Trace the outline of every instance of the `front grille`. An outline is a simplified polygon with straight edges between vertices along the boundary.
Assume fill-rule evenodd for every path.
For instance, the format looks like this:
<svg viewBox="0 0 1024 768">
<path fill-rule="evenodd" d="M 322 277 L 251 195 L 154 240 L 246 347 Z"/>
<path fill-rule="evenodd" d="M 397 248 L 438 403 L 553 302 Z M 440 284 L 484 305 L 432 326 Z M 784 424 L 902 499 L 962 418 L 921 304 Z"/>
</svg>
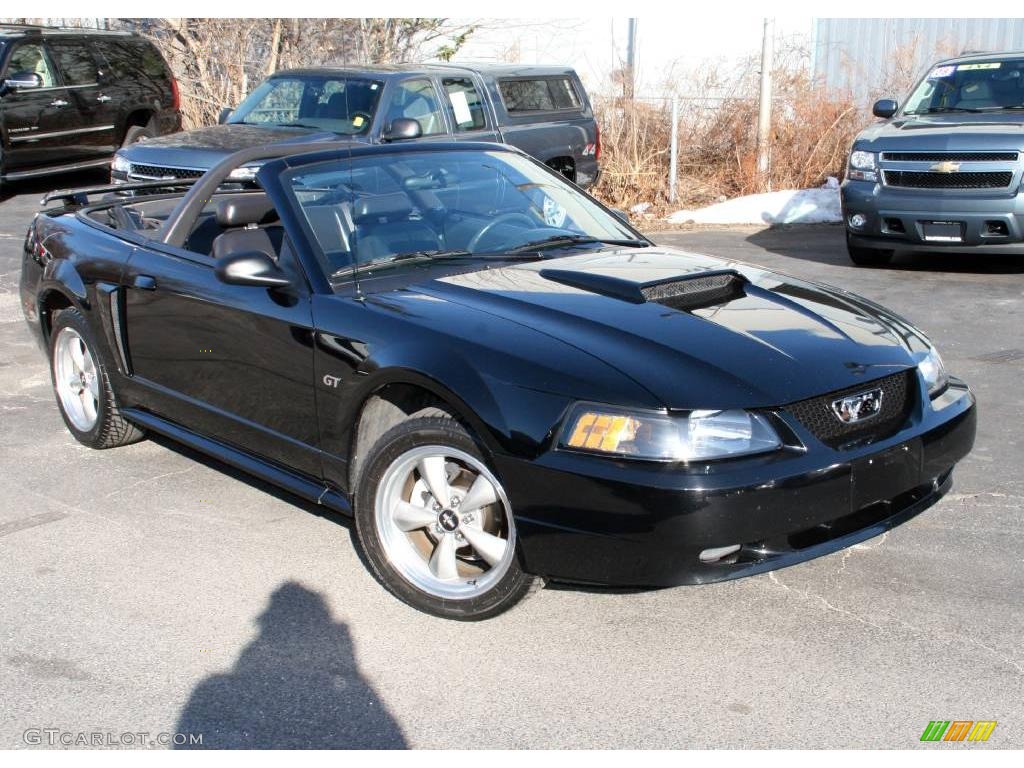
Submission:
<svg viewBox="0 0 1024 768">
<path fill-rule="evenodd" d="M 156 179 L 168 178 L 189 179 L 199 178 L 205 173 L 204 169 L 181 168 L 132 163 L 131 168 L 130 175 L 137 177 L 148 177 Z"/>
<path fill-rule="evenodd" d="M 745 295 L 744 290 L 745 279 L 738 274 L 732 273 L 721 274 L 690 278 L 643 287 L 641 293 L 646 301 L 659 303 L 680 310 L 694 310 L 730 301 Z"/>
<path fill-rule="evenodd" d="M 788 405 L 785 409 L 791 414 L 812 434 L 827 445 L 836 448 L 853 441 L 862 442 L 873 442 L 891 436 L 903 425 L 914 405 L 915 382 L 914 368 L 871 382 L 866 382 L 841 390 Z M 839 420 L 832 409 L 832 403 L 839 398 L 875 389 L 882 388 L 882 399 L 880 412 L 875 416 L 862 422 L 847 424 Z"/>
<path fill-rule="evenodd" d="M 1002 152 L 882 152 L 882 160 L 905 162 L 939 162 L 944 161 L 967 162 L 992 162 L 1001 161 L 1016 162 L 1018 158 L 1018 153 L 1010 151 Z"/>
<path fill-rule="evenodd" d="M 974 189 L 1007 188 L 1012 180 L 1012 172 L 1008 171 L 942 173 L 930 172 L 885 170 L 883 174 L 886 185 L 898 187 L 944 189 Z"/>
</svg>

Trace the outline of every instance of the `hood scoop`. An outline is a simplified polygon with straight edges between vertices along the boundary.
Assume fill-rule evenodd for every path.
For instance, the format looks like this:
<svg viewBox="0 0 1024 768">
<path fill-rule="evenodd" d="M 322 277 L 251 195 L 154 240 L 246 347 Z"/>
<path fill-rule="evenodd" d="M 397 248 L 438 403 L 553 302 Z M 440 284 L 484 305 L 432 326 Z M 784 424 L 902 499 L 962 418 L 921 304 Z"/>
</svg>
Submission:
<svg viewBox="0 0 1024 768">
<path fill-rule="evenodd" d="M 546 279 L 583 290 L 636 304 L 657 303 L 682 311 L 692 311 L 744 297 L 747 278 L 733 269 L 696 272 L 690 275 L 645 283 L 639 283 L 607 275 L 567 270 L 542 269 L 539 274 Z"/>
</svg>

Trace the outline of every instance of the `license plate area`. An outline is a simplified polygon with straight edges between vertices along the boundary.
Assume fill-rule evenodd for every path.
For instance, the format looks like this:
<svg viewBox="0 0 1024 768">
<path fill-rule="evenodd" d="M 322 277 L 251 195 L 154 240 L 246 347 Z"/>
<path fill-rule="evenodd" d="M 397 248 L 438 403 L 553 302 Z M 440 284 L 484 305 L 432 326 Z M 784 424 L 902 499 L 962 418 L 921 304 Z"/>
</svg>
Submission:
<svg viewBox="0 0 1024 768">
<path fill-rule="evenodd" d="M 909 490 L 913 489 L 921 484 L 922 461 L 923 450 L 919 440 L 912 440 L 880 453 L 854 461 L 852 476 L 851 508 L 855 511 L 876 503 L 890 500 Z"/>
<path fill-rule="evenodd" d="M 938 242 L 963 242 L 964 236 L 964 226 L 963 222 L 951 221 L 921 221 L 922 232 L 922 236 L 925 241 Z"/>
</svg>

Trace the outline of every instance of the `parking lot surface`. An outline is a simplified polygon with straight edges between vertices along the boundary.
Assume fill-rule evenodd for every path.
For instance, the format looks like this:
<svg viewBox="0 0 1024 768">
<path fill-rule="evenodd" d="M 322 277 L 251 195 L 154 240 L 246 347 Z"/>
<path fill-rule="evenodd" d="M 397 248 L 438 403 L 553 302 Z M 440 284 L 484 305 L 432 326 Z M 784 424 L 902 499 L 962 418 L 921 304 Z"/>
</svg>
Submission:
<svg viewBox="0 0 1024 768">
<path fill-rule="evenodd" d="M 22 237 L 44 189 L 103 181 L 87 174 L 2 190 L 0 201 L 0 749 L 47 745 L 45 729 L 68 742 L 92 733 L 146 747 L 161 733 L 201 734 L 207 747 L 867 747 L 965 749 L 1024 747 L 1024 446 L 1020 421 L 1024 415 L 1024 258 L 898 257 L 891 270 L 864 270 L 848 264 L 839 227 L 694 231 L 655 235 L 657 242 L 748 261 L 855 291 L 894 309 L 927 330 L 953 372 L 972 383 L 980 403 L 977 448 L 956 472 L 954 489 L 942 502 L 902 527 L 848 550 L 782 571 L 723 584 L 632 593 L 547 588 L 496 620 L 467 625 L 427 617 L 397 602 L 375 583 L 354 549 L 350 523 L 160 439 L 104 452 L 83 448 L 67 433 L 54 402 L 46 363 L 25 329 L 17 296 Z M 919 743 L 930 720 L 995 720 L 999 723 L 985 744 Z"/>
</svg>

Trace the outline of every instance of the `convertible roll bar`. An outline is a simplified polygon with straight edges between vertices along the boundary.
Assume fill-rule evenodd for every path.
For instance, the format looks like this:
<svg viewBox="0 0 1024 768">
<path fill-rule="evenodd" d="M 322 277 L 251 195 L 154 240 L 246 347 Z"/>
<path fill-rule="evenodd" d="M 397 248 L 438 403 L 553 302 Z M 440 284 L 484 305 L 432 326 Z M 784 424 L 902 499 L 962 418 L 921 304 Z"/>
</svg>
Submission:
<svg viewBox="0 0 1024 768">
<path fill-rule="evenodd" d="M 219 162 L 198 179 L 173 210 L 164 224 L 160 240 L 167 245 L 183 247 L 195 221 L 213 195 L 231 172 L 244 164 L 260 160 L 278 159 L 294 155 L 335 150 L 350 150 L 354 147 L 351 141 L 332 142 L 315 141 L 298 144 L 261 146 L 249 148 L 233 153 Z"/>
</svg>

